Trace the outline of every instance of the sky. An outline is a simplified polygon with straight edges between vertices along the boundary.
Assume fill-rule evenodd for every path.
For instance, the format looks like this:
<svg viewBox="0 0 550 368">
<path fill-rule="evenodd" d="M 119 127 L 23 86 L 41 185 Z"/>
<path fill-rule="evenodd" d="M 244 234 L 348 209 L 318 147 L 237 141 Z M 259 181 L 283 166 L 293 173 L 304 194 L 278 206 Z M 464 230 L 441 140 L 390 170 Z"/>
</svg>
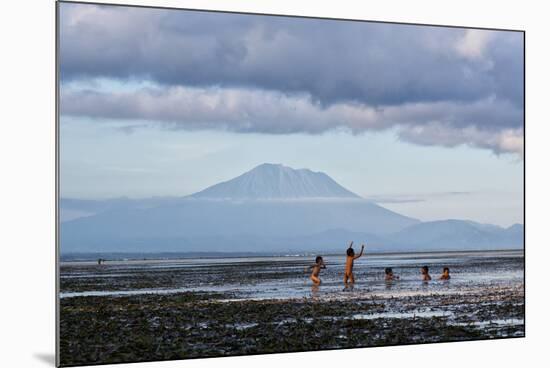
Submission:
<svg viewBox="0 0 550 368">
<path fill-rule="evenodd" d="M 506 226 L 523 222 L 523 33 L 515 32 L 201 12 L 60 3 L 60 184 L 62 197 L 90 198 L 178 196 L 190 194 L 249 170 L 266 162 L 325 172 L 344 187 L 387 208 L 423 220 L 459 218 Z"/>
</svg>

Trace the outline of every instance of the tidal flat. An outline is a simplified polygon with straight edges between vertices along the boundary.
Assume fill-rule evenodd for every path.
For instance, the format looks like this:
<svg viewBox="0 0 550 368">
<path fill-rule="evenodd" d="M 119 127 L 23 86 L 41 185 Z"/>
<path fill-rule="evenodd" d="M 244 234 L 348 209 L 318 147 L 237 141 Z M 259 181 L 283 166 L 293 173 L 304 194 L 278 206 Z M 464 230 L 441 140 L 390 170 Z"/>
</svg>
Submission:
<svg viewBox="0 0 550 368">
<path fill-rule="evenodd" d="M 345 348 L 517 337 L 524 336 L 524 315 L 523 252 L 493 253 L 489 252 L 454 255 L 415 255 L 368 257 L 356 264 L 356 288 L 352 291 L 342 291 L 341 273 L 342 257 L 326 257 L 328 270 L 320 275 L 324 283 L 318 288 L 312 288 L 304 269 L 310 262 L 308 257 L 289 257 L 252 259 L 202 260 L 108 261 L 101 265 L 75 262 L 61 265 L 60 332 L 61 362 L 63 366 L 208 357 Z M 434 280 L 429 283 L 419 282 L 418 267 L 429 263 Z M 388 283 L 383 280 L 383 268 L 390 263 L 400 280 Z M 451 281 L 435 280 L 442 265 L 451 267 Z"/>
</svg>

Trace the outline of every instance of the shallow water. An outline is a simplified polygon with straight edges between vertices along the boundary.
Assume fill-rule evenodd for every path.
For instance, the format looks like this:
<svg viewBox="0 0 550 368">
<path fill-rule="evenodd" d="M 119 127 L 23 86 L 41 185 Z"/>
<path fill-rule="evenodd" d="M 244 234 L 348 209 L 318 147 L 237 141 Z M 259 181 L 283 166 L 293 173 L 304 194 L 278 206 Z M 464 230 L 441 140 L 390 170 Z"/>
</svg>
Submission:
<svg viewBox="0 0 550 368">
<path fill-rule="evenodd" d="M 61 323 L 61 350 L 68 363 L 79 364 L 94 362 L 110 363 L 234 355 L 403 344 L 486 339 L 524 336 L 524 260 L 522 251 L 508 252 L 467 252 L 418 254 L 367 255 L 357 260 L 355 265 L 356 285 L 352 291 L 343 291 L 344 256 L 325 256 L 327 269 L 321 271 L 322 286 L 313 288 L 306 268 L 313 263 L 314 257 L 273 257 L 120 261 L 109 261 L 101 265 L 91 262 L 61 263 Z M 424 264 L 430 266 L 433 282 L 420 281 L 420 269 Z M 390 266 L 401 279 L 393 282 L 384 281 L 384 268 Z M 451 281 L 436 280 L 445 265 L 451 269 Z"/>
<path fill-rule="evenodd" d="M 475 292 L 488 287 L 511 286 L 523 286 L 524 268 L 523 251 L 488 251 L 484 252 L 416 253 L 365 255 L 355 261 L 354 270 L 356 281 L 353 291 L 343 291 L 343 273 L 345 256 L 329 255 L 324 257 L 327 269 L 321 271 L 322 286 L 313 289 L 306 267 L 313 263 L 313 257 L 298 256 L 276 257 L 202 258 L 197 259 L 108 261 L 101 265 L 91 262 L 61 262 L 61 298 L 81 296 L 110 296 L 156 294 L 168 294 L 189 291 L 222 292 L 230 293 L 234 299 L 255 299 L 334 298 L 352 298 L 378 295 L 386 297 Z M 427 283 L 420 281 L 420 268 L 424 265 L 429 266 L 433 280 Z M 387 283 L 384 279 L 384 267 L 392 267 L 395 275 L 401 276 L 399 280 Z M 451 268 L 451 281 L 437 280 L 443 267 Z"/>
</svg>

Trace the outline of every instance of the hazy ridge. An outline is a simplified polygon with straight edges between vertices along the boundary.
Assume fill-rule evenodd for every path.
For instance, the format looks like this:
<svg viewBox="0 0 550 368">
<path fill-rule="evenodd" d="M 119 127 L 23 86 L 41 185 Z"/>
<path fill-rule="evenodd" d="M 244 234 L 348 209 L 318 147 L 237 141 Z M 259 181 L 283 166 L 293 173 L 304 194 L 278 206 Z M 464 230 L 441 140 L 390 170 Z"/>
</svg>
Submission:
<svg viewBox="0 0 550 368">
<path fill-rule="evenodd" d="M 282 165 L 263 164 L 237 177 L 212 186 L 189 196 L 179 197 L 158 197 L 134 200 L 125 198 L 102 200 L 61 199 L 61 253 L 89 252 L 284 252 L 325 250 L 330 251 L 339 249 L 349 241 L 367 242 L 370 249 L 376 251 L 413 251 L 513 249 L 523 248 L 523 226 L 519 224 L 507 228 L 464 220 L 451 220 L 424 222 L 399 214 L 360 197 L 340 185 L 326 174 L 305 169 L 296 170 Z"/>
</svg>

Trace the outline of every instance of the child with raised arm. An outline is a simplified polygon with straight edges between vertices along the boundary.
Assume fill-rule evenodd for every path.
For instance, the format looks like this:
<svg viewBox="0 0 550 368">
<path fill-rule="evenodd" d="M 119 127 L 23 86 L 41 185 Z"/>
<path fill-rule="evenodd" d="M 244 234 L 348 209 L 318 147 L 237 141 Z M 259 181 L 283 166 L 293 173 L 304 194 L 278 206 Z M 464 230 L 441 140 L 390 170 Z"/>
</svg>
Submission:
<svg viewBox="0 0 550 368">
<path fill-rule="evenodd" d="M 428 266 L 423 266 L 421 269 L 422 281 L 430 281 L 432 279 L 430 275 L 429 274 L 429 270 Z"/>
<path fill-rule="evenodd" d="M 312 272 L 310 278 L 315 286 L 319 286 L 321 283 L 321 281 L 319 277 L 320 271 L 322 269 L 326 269 L 323 258 L 321 256 L 317 256 L 315 260 L 315 264 L 308 267 L 308 269 L 313 271 Z"/>
<path fill-rule="evenodd" d="M 360 258 L 363 254 L 364 249 L 365 245 L 363 244 L 359 255 L 355 255 L 353 247 L 353 240 L 349 246 L 346 252 L 347 253 L 345 269 L 344 282 L 345 286 L 344 291 L 350 287 L 354 288 L 353 287 L 355 280 L 354 276 L 353 271 L 354 260 Z"/>
<path fill-rule="evenodd" d="M 450 271 L 448 267 L 445 267 L 444 266 L 442 275 L 440 276 L 440 280 L 450 280 Z"/>
</svg>

